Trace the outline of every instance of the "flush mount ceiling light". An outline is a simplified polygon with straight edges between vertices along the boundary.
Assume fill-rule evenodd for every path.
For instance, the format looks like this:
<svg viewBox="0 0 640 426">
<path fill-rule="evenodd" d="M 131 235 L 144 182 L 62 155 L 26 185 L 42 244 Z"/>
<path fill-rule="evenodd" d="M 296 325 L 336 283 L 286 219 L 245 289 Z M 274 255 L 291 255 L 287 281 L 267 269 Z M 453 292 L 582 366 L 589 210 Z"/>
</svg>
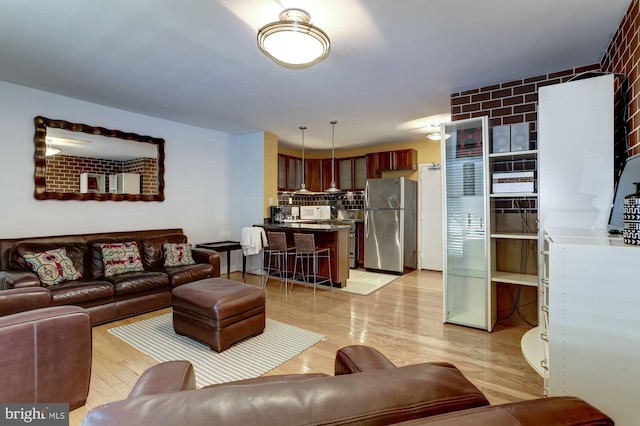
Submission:
<svg viewBox="0 0 640 426">
<path fill-rule="evenodd" d="M 61 149 L 50 145 L 47 145 L 46 147 L 45 156 L 53 156 L 59 154 L 61 151 Z"/>
<path fill-rule="evenodd" d="M 290 68 L 306 68 L 322 60 L 328 56 L 330 49 L 330 41 L 326 33 L 319 28 L 310 24 L 310 15 L 303 10 L 291 8 L 283 11 L 280 16 L 280 21 L 270 23 L 264 26 L 258 31 L 257 40 L 258 45 L 262 52 L 278 64 Z"/>
<path fill-rule="evenodd" d="M 431 124 L 430 128 L 427 132 L 426 136 L 428 139 L 436 141 L 437 140 L 441 140 L 442 136 L 440 130 L 440 124 Z M 449 134 L 445 134 L 445 138 L 449 138 L 450 136 Z"/>
<path fill-rule="evenodd" d="M 302 194 L 311 192 L 306 188 L 305 182 L 304 184 L 305 176 L 305 161 L 304 152 L 305 154 L 304 145 L 304 131 L 308 128 L 304 126 L 300 126 L 299 129 L 301 130 L 302 136 L 302 160 L 302 182 L 300 188 L 294 193 L 298 194 Z"/>
<path fill-rule="evenodd" d="M 329 188 L 325 189 L 325 192 L 329 193 L 333 193 L 342 192 L 339 188 L 336 187 L 335 178 L 335 124 L 337 124 L 337 120 L 329 121 L 332 126 L 332 164 L 331 162 L 332 168 L 332 180 Z"/>
</svg>

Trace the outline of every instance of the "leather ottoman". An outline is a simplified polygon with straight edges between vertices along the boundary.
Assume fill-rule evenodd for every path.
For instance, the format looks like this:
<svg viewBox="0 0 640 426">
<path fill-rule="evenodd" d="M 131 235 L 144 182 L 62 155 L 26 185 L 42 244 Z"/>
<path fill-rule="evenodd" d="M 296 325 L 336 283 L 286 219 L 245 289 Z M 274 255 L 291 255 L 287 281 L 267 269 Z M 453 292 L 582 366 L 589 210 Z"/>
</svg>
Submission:
<svg viewBox="0 0 640 426">
<path fill-rule="evenodd" d="M 206 344 L 214 351 L 221 352 L 237 342 L 245 338 L 261 334 L 265 327 L 265 294 L 264 290 L 251 285 L 222 278 L 209 278 L 175 287 L 172 292 L 173 318 L 173 327 L 175 332 Z"/>
</svg>

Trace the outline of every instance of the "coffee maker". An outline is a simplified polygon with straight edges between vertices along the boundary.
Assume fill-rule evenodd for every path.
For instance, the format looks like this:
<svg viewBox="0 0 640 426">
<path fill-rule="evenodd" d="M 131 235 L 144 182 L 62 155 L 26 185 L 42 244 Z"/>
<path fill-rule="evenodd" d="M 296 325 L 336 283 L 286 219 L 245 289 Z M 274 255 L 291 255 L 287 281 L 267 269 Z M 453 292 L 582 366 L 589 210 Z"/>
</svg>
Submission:
<svg viewBox="0 0 640 426">
<path fill-rule="evenodd" d="M 271 223 L 284 223 L 285 221 L 286 216 L 283 210 L 283 206 L 272 206 L 270 207 L 271 215 Z"/>
</svg>

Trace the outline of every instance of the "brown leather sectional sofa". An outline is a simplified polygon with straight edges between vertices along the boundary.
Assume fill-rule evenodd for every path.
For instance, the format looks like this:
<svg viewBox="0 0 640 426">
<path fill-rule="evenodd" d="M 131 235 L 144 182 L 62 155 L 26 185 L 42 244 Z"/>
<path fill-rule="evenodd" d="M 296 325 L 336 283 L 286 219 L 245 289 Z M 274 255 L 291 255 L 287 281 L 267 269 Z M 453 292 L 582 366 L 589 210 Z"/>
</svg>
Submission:
<svg viewBox="0 0 640 426">
<path fill-rule="evenodd" d="M 164 425 L 301 425 L 376 425 L 405 424 L 513 426 L 518 425 L 553 425 L 558 426 L 581 425 L 613 425 L 613 420 L 583 400 L 570 397 L 548 398 L 491 406 L 485 396 L 452 365 L 447 363 L 427 363 L 398 367 L 373 348 L 357 345 L 340 349 L 336 355 L 335 376 L 308 374 L 263 377 L 211 386 L 195 390 L 194 370 L 188 361 L 176 361 L 158 364 L 142 374 L 127 399 L 97 407 L 90 411 L 83 421 L 83 425 L 145 424 Z"/>
<path fill-rule="evenodd" d="M 42 287 L 40 280 L 23 259 L 24 254 L 64 247 L 75 267 L 83 278 L 47 287 L 51 294 L 54 306 L 71 305 L 83 307 L 89 312 L 93 326 L 99 324 L 171 306 L 171 289 L 182 284 L 205 278 L 220 276 L 220 261 L 217 251 L 192 248 L 194 265 L 164 267 L 163 256 L 163 243 L 186 243 L 187 239 L 181 228 L 105 233 L 26 238 L 0 239 L 0 298 L 3 290 L 15 288 Z M 136 240 L 144 268 L 143 272 L 130 272 L 105 278 L 101 250 L 95 246 L 99 243 L 128 242 Z"/>
</svg>

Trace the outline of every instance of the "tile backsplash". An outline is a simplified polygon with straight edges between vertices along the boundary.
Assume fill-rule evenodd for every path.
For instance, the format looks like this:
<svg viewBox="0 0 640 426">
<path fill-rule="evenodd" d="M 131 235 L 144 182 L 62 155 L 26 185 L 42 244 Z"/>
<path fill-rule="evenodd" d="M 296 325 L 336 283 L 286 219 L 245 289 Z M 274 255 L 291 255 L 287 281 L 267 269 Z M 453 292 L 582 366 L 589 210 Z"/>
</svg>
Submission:
<svg viewBox="0 0 640 426">
<path fill-rule="evenodd" d="M 339 207 L 345 209 L 350 209 L 359 210 L 364 209 L 364 191 L 351 191 L 337 194 L 314 193 L 304 194 L 297 194 L 293 192 L 282 192 L 278 193 L 278 205 L 283 206 L 291 205 L 306 206 L 312 206 L 327 205 Z"/>
</svg>

